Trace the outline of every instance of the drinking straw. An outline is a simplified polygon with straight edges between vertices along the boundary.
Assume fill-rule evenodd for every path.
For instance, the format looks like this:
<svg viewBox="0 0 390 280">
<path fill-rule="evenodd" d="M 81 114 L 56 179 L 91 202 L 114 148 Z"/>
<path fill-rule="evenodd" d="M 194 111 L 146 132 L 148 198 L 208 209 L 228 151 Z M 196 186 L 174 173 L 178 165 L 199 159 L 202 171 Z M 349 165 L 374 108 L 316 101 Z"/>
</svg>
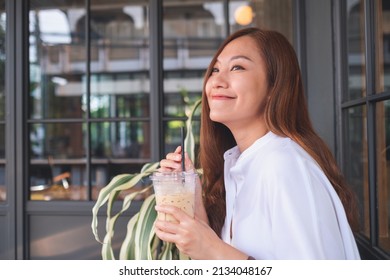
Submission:
<svg viewBox="0 0 390 280">
<path fill-rule="evenodd" d="M 181 127 L 181 150 L 182 160 L 181 158 L 182 171 L 185 171 L 185 150 L 184 137 L 185 139 L 184 134 L 184 127 Z"/>
</svg>

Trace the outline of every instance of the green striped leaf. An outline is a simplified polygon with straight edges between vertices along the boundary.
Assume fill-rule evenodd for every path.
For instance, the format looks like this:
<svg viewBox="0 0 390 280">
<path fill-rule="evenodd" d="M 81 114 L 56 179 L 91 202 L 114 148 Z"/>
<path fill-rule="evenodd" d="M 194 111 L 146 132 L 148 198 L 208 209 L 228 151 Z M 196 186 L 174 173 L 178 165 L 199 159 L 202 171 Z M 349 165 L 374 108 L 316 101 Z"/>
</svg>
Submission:
<svg viewBox="0 0 390 280">
<path fill-rule="evenodd" d="M 172 249 L 173 251 L 173 244 L 168 242 L 164 242 L 162 247 L 162 251 L 159 258 L 162 260 L 172 260 L 173 258 Z"/>
<path fill-rule="evenodd" d="M 201 103 L 201 99 L 196 102 L 195 103 L 190 113 L 186 122 L 186 136 L 184 141 L 184 145 L 187 153 L 188 153 L 189 157 L 192 161 L 193 162 L 195 162 L 195 141 L 192 126 L 193 116 L 194 116 L 197 109 Z"/>
<path fill-rule="evenodd" d="M 107 206 L 107 216 L 108 220 L 106 220 L 106 231 L 109 224 L 109 222 L 114 201 L 120 191 L 126 190 L 131 188 L 135 186 L 141 179 L 153 173 L 158 168 L 159 162 L 154 163 L 150 163 L 145 165 L 142 169 L 143 172 L 138 174 L 123 174 L 115 176 L 107 186 L 101 189 L 97 200 L 92 210 L 92 221 L 91 225 L 92 231 L 96 240 L 101 243 L 98 233 L 98 212 L 101 207 L 108 201 Z"/>
<path fill-rule="evenodd" d="M 129 221 L 127 227 L 127 233 L 125 238 L 122 244 L 120 251 L 119 259 L 122 260 L 135 260 L 135 242 L 134 244 L 135 238 L 135 231 L 139 216 L 139 213 L 136 213 Z"/>
<path fill-rule="evenodd" d="M 139 191 L 129 194 L 125 197 L 122 205 L 122 209 L 115 215 L 112 218 L 109 214 L 106 221 L 107 225 L 106 230 L 106 235 L 104 239 L 104 243 L 103 245 L 104 251 L 102 251 L 102 254 L 107 255 L 108 251 L 112 251 L 111 245 L 111 241 L 114 235 L 114 231 L 115 225 L 119 217 L 130 207 L 131 203 L 135 197 L 147 191 L 152 187 L 150 186 L 147 187 Z M 108 243 L 107 245 L 105 244 Z"/>
<path fill-rule="evenodd" d="M 157 216 L 157 212 L 155 210 L 155 198 L 154 194 L 147 197 L 141 207 L 135 233 L 135 253 L 136 259 L 141 260 L 145 260 L 152 259 L 151 253 L 149 249 L 152 236 L 149 235 L 154 235 L 154 223 Z"/>
</svg>

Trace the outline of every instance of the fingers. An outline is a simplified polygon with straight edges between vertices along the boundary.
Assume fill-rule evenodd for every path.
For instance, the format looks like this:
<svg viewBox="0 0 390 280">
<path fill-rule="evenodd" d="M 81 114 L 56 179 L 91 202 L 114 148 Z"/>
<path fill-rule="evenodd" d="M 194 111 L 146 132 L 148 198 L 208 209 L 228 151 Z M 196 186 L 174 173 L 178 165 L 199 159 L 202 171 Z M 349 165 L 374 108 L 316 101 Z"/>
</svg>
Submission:
<svg viewBox="0 0 390 280">
<path fill-rule="evenodd" d="M 160 239 L 167 242 L 176 243 L 176 239 L 177 239 L 175 234 L 169 233 L 164 231 L 157 227 L 155 227 L 155 232 L 159 239 Z"/>
<path fill-rule="evenodd" d="M 172 153 L 168 153 L 166 156 L 166 158 L 161 160 L 160 163 L 160 171 L 168 171 L 179 170 L 181 167 L 181 146 L 178 146 L 174 152 Z"/>
<path fill-rule="evenodd" d="M 182 146 L 178 146 L 173 153 L 167 153 L 166 158 L 161 160 L 160 163 L 160 171 L 169 171 L 180 170 L 182 169 L 181 160 L 182 162 L 181 147 Z M 187 171 L 189 170 L 193 170 L 194 168 L 193 164 L 187 153 L 185 153 L 185 166 Z"/>
<path fill-rule="evenodd" d="M 164 221 L 160 220 L 156 220 L 154 227 L 156 235 L 162 240 L 169 242 L 175 243 L 177 247 L 181 252 L 185 253 L 187 249 L 186 248 L 192 245 L 194 240 L 193 235 L 193 230 L 195 227 L 195 220 L 189 216 L 184 212 L 178 208 L 171 206 L 156 206 L 156 210 L 163 213 L 171 215 L 177 222 Z"/>
<path fill-rule="evenodd" d="M 173 206 L 165 205 L 155 206 L 156 211 L 170 216 L 170 220 L 165 221 L 157 219 L 155 223 L 155 227 L 162 231 L 169 233 L 176 234 L 185 231 L 186 228 L 191 228 L 193 221 L 194 223 L 194 218 L 191 217 L 186 213 L 179 208 Z"/>
</svg>

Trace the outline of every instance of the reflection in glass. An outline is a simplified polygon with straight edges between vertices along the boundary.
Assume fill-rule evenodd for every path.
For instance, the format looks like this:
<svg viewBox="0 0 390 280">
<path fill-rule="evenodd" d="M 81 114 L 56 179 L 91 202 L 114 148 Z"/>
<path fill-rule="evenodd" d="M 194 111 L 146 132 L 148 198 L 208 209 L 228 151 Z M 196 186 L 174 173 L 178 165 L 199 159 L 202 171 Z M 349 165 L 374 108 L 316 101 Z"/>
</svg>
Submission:
<svg viewBox="0 0 390 280">
<path fill-rule="evenodd" d="M 364 0 L 347 0 L 347 42 L 348 76 L 348 88 L 347 95 L 343 98 L 349 100 L 359 98 L 366 95 L 366 80 L 365 69 L 366 65 L 365 56 L 365 46 L 364 13 Z"/>
<path fill-rule="evenodd" d="M 5 113 L 6 115 L 5 100 L 6 96 L 5 91 L 5 75 L 6 53 L 6 48 L 5 50 L 6 42 L 6 21 L 5 4 L 5 0 L 0 0 L 0 202 L 6 200 L 6 192 L 5 171 L 6 167 L 5 156 Z"/>
<path fill-rule="evenodd" d="M 293 25 L 292 0 L 261 0 L 243 1 L 239 0 L 237 1 L 229 1 L 229 19 L 230 31 L 233 32 L 242 28 L 255 26 L 278 31 L 284 35 L 292 44 L 293 40 Z"/>
<path fill-rule="evenodd" d="M 345 149 L 344 160 L 344 175 L 358 197 L 360 222 L 360 232 L 368 237 L 370 236 L 369 228 L 370 224 L 369 215 L 368 169 L 367 141 L 366 136 L 366 110 L 365 106 L 349 108 L 346 112 L 346 128 L 344 138 L 346 142 L 344 144 Z"/>
<path fill-rule="evenodd" d="M 91 54 L 97 54 L 91 58 L 91 95 L 90 103 L 91 117 L 95 118 L 110 117 L 149 117 L 149 93 L 150 89 L 149 72 L 149 43 L 148 10 L 147 3 L 135 5 L 133 1 L 111 1 L 111 5 L 107 5 L 97 0 L 91 0 Z"/>
<path fill-rule="evenodd" d="M 31 159 L 29 168 L 30 188 L 30 199 L 35 200 L 62 200 L 85 199 L 87 194 L 86 187 L 88 184 L 86 171 L 85 126 L 81 123 L 52 123 L 44 124 L 40 123 L 30 124 L 30 157 Z M 84 196 L 79 192 L 84 191 Z"/>
<path fill-rule="evenodd" d="M 377 180 L 378 202 L 379 246 L 383 248 L 385 251 L 390 252 L 390 100 L 377 103 L 376 111 L 377 117 L 377 126 L 376 124 L 377 131 L 376 135 L 377 143 Z"/>
<path fill-rule="evenodd" d="M 116 158 L 149 159 L 150 155 L 150 151 L 149 146 L 150 146 L 149 131 L 150 129 L 149 122 L 104 122 L 100 123 L 95 123 L 91 124 L 91 153 L 93 158 Z"/>
<path fill-rule="evenodd" d="M 38 200 L 64 199 L 69 200 L 85 200 L 96 199 L 99 188 L 107 184 L 116 174 L 140 171 L 141 166 L 150 159 L 150 146 L 149 101 L 150 97 L 148 3 L 144 1 L 127 1 L 115 0 L 107 2 L 96 0 L 89 1 L 89 17 L 87 17 L 86 1 L 60 0 L 53 5 L 50 1 L 30 0 L 29 22 L 30 26 L 30 94 L 29 98 L 30 144 L 31 157 L 29 170 L 31 199 Z"/>
<path fill-rule="evenodd" d="M 85 29 L 82 28 L 82 22 L 86 15 L 84 1 L 80 1 L 64 0 L 56 1 L 56 5 L 48 5 L 46 1 L 30 0 L 30 7 L 29 20 L 30 40 L 29 56 L 30 64 L 30 101 L 29 110 L 30 118 L 38 119 L 47 118 L 79 118 L 83 116 L 82 99 L 82 95 L 85 94 L 85 77 L 87 52 L 85 47 L 86 43 Z"/>
<path fill-rule="evenodd" d="M 86 177 L 86 171 L 85 164 L 68 164 L 64 161 L 48 157 L 47 161 L 35 161 L 30 167 L 30 200 L 87 200 Z"/>
<path fill-rule="evenodd" d="M 118 73 L 106 74 L 95 74 L 91 76 L 91 86 L 90 109 L 92 118 L 125 117 L 149 117 L 149 85 L 148 74 L 142 72 L 135 75 Z"/>
<path fill-rule="evenodd" d="M 376 7 L 377 11 L 376 12 L 377 21 L 375 21 L 376 25 L 376 35 L 377 35 L 375 47 L 376 47 L 375 56 L 376 54 L 376 73 L 377 71 L 376 80 L 376 93 L 380 93 L 390 90 L 390 51 L 389 47 L 390 41 L 390 2 L 387 0 L 378 1 L 378 5 Z"/>
<path fill-rule="evenodd" d="M 30 143 L 31 159 L 47 159 L 48 157 L 52 157 L 56 159 L 67 159 L 84 158 L 86 154 L 85 152 L 84 133 L 82 124 L 78 123 L 53 123 L 48 124 L 32 124 L 30 130 Z"/>
</svg>

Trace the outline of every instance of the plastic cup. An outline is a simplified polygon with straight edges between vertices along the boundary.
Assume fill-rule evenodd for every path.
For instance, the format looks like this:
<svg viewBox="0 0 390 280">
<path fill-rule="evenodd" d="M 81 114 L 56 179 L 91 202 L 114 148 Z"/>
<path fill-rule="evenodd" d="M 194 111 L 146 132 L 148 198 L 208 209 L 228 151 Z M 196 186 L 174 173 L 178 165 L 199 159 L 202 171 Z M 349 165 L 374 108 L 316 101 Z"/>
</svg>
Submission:
<svg viewBox="0 0 390 280">
<path fill-rule="evenodd" d="M 183 172 L 155 172 L 151 177 L 155 194 L 156 200 L 156 205 L 172 205 L 179 208 L 187 214 L 192 217 L 194 217 L 195 186 L 196 182 L 197 174 L 193 172 Z M 178 222 L 175 218 L 169 214 L 162 213 L 158 212 L 158 219 L 161 220 L 173 222 Z"/>
</svg>

